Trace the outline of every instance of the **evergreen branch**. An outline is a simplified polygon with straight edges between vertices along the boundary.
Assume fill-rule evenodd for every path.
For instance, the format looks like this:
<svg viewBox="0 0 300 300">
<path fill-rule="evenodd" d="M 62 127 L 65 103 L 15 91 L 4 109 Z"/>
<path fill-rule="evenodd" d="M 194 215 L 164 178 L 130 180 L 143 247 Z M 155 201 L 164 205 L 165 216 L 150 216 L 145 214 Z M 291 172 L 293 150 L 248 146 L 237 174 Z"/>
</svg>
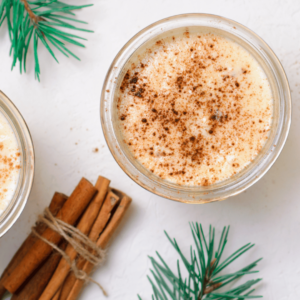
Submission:
<svg viewBox="0 0 300 300">
<path fill-rule="evenodd" d="M 67 57 L 72 56 L 78 60 L 80 60 L 73 52 L 68 49 L 65 43 L 72 44 L 81 47 L 86 47 L 75 39 L 87 40 L 86 39 L 66 31 L 73 30 L 84 32 L 94 32 L 90 30 L 74 26 L 69 22 L 75 22 L 83 24 L 87 24 L 86 22 L 78 20 L 73 17 L 68 17 L 68 15 L 75 16 L 73 11 L 91 6 L 91 4 L 87 5 L 69 5 L 57 0 L 41 0 L 37 1 L 21 0 L 3 0 L 0 4 L 0 27 L 6 19 L 8 29 L 9 37 L 11 41 L 10 55 L 12 56 L 12 70 L 16 65 L 19 60 L 20 66 L 20 73 L 26 72 L 26 64 L 28 52 L 31 42 L 33 46 L 33 53 L 35 65 L 35 77 L 40 81 L 40 68 L 38 54 L 39 39 L 56 62 L 58 61 L 52 48 L 53 47 L 59 51 Z M 58 27 L 62 29 L 57 29 Z"/>
<path fill-rule="evenodd" d="M 171 239 L 169 235 L 165 232 L 166 236 L 178 254 L 183 265 L 187 269 L 188 277 L 184 279 L 181 272 L 179 259 L 177 262 L 177 274 L 174 273 L 163 259 L 156 251 L 159 261 L 149 256 L 153 269 L 149 269 L 154 280 L 149 276 L 147 276 L 153 290 L 152 300 L 166 300 L 170 299 L 175 300 L 210 300 L 247 299 L 254 299 L 263 297 L 251 295 L 255 291 L 252 287 L 262 279 L 250 280 L 243 284 L 224 292 L 215 292 L 219 289 L 246 275 L 254 274 L 258 272 L 253 270 L 261 259 L 257 260 L 245 267 L 233 273 L 217 275 L 238 258 L 253 247 L 254 244 L 249 243 L 240 248 L 231 255 L 221 262 L 221 258 L 228 240 L 229 227 L 224 227 L 216 251 L 214 250 L 215 240 L 215 229 L 210 226 L 209 231 L 208 238 L 205 237 L 203 230 L 202 225 L 197 223 L 191 223 L 190 226 L 196 249 L 190 248 L 190 258 L 185 257 L 175 239 Z M 139 300 L 142 298 L 138 295 Z"/>
</svg>

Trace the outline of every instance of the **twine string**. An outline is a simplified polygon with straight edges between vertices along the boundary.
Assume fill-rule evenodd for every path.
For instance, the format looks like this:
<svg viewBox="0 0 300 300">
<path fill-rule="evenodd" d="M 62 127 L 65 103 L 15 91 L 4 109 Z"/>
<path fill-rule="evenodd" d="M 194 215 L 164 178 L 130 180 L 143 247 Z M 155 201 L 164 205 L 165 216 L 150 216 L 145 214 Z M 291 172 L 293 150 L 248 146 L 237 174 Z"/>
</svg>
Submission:
<svg viewBox="0 0 300 300">
<path fill-rule="evenodd" d="M 105 259 L 105 251 L 99 247 L 91 240 L 79 230 L 73 226 L 66 223 L 61 220 L 54 217 L 48 207 L 44 211 L 44 215 L 38 215 L 38 221 L 46 224 L 50 228 L 54 231 L 58 233 L 75 249 L 78 254 L 91 263 L 95 266 L 99 266 Z M 99 286 L 103 293 L 103 294 L 107 296 L 107 294 L 103 287 L 99 283 L 88 276 L 86 272 L 77 268 L 76 263 L 76 259 L 72 261 L 68 255 L 61 249 L 56 245 L 43 237 L 32 227 L 32 232 L 39 238 L 61 254 L 63 258 L 67 261 L 76 278 L 82 280 L 86 282 L 92 282 Z"/>
</svg>

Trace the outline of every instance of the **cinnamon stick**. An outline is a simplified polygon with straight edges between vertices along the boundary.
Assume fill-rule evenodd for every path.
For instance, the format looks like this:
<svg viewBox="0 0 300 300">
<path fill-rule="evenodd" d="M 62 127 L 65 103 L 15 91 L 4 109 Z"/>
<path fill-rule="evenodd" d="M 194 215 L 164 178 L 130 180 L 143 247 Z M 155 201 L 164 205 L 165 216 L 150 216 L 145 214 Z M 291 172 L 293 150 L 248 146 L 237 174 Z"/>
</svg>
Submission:
<svg viewBox="0 0 300 300">
<path fill-rule="evenodd" d="M 49 280 L 56 268 L 62 256 L 56 251 L 52 251 L 52 253 L 38 271 L 34 275 L 18 293 L 13 295 L 11 300 L 37 300 L 43 291 Z M 67 244 L 65 241 L 61 241 L 60 249 L 65 250 Z"/>
<path fill-rule="evenodd" d="M 75 273 L 69 273 L 69 274 L 65 280 L 61 287 L 60 295 L 58 299 L 61 300 L 66 300 L 71 292 L 77 280 L 77 279 L 74 274 Z M 80 257 L 76 265 L 78 269 L 82 270 L 84 267 L 86 261 L 81 257 Z"/>
<path fill-rule="evenodd" d="M 122 198 L 122 199 L 119 206 L 118 207 L 112 218 L 108 224 L 107 228 L 104 231 L 100 236 L 97 242 L 97 246 L 103 249 L 105 249 L 116 230 L 121 222 L 124 216 L 132 201 L 132 199 L 126 195 Z"/>
<path fill-rule="evenodd" d="M 4 280 L 9 277 L 12 272 L 32 246 L 37 240 L 38 239 L 32 232 L 25 240 L 8 265 L 4 271 L 1 277 L 0 282 L 0 300 L 6 291 L 6 290 L 3 285 Z M 61 193 L 56 192 L 53 197 L 49 206 L 49 209 L 51 213 L 55 216 L 56 216 L 58 212 L 62 207 L 68 197 L 65 195 Z M 43 223 L 38 222 L 35 227 L 35 230 L 40 234 L 42 234 L 45 230 L 47 226 Z"/>
<path fill-rule="evenodd" d="M 91 202 L 84 214 L 77 225 L 77 229 L 81 231 L 83 234 L 88 235 L 94 222 L 98 215 L 101 207 L 104 201 L 108 188 L 110 181 L 103 177 L 99 176 L 95 186 L 98 192 L 94 198 Z M 67 261 L 62 257 L 50 281 L 41 295 L 39 300 L 51 300 L 58 290 L 70 271 L 70 267 Z M 68 244 L 65 253 L 69 256 L 72 261 L 76 258 L 77 254 L 76 250 L 71 246 L 73 245 Z"/>
<path fill-rule="evenodd" d="M 107 245 L 111 238 L 113 234 L 116 230 L 124 216 L 132 200 L 126 194 L 122 199 L 120 204 L 114 214 L 112 218 L 103 232 L 100 236 L 97 242 L 97 246 L 101 247 L 103 250 Z M 70 274 L 63 286 L 62 291 L 60 296 L 60 300 L 76 300 L 84 284 L 84 281 L 76 279 L 74 284 L 72 280 L 69 280 L 69 277 L 74 277 L 74 275 Z M 90 262 L 86 261 L 82 269 L 84 271 L 88 274 L 92 273 L 93 266 Z M 70 290 L 70 284 L 73 284 Z M 65 291 L 68 290 L 68 293 Z"/>
<path fill-rule="evenodd" d="M 52 247 L 39 239 L 34 244 L 18 265 L 4 282 L 4 286 L 9 292 L 14 293 L 32 273 L 50 254 L 52 250 Z M 58 213 L 57 218 L 69 224 L 73 225 L 80 216 L 96 192 L 96 188 L 88 181 L 83 177 L 69 198 Z M 57 244 L 61 241 L 62 237 L 57 233 L 48 227 L 42 235 L 46 239 L 55 244 Z"/>
<path fill-rule="evenodd" d="M 110 190 L 107 195 L 102 208 L 93 226 L 89 235 L 89 238 L 94 242 L 96 242 L 99 236 L 105 227 L 111 216 L 111 214 L 113 210 L 119 203 L 120 198 L 114 193 Z"/>
<path fill-rule="evenodd" d="M 52 300 L 59 300 L 60 298 L 61 289 L 59 289 L 56 293 L 54 297 L 53 296 Z"/>
<path fill-rule="evenodd" d="M 114 193 L 116 191 L 119 194 L 119 192 L 115 190 L 112 191 L 110 190 L 107 195 L 102 208 L 93 226 L 89 235 L 89 239 L 94 242 L 97 241 L 101 233 L 107 224 L 108 221 L 111 216 L 111 213 L 115 207 L 119 204 L 119 197 Z M 60 300 L 67 298 L 72 288 L 75 283 L 77 278 L 75 277 L 73 273 L 70 273 L 66 279 L 61 291 Z M 79 270 L 82 270 L 86 262 L 86 261 L 83 257 L 79 257 L 77 261 L 76 265 Z"/>
</svg>

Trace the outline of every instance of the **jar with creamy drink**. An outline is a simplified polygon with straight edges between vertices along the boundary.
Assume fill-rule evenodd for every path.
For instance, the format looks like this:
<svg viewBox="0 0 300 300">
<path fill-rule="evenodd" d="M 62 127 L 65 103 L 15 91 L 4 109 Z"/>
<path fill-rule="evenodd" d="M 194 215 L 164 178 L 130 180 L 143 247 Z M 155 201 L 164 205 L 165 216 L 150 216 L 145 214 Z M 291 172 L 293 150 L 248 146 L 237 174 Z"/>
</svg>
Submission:
<svg viewBox="0 0 300 300">
<path fill-rule="evenodd" d="M 26 124 L 20 113 L 14 105 L 3 92 L 0 91 L 0 237 L 12 226 L 22 212 L 27 200 L 32 186 L 34 170 L 34 155 L 33 146 L 30 134 Z"/>
<path fill-rule="evenodd" d="M 271 166 L 278 156 L 285 142 L 289 130 L 291 114 L 291 99 L 287 79 L 280 63 L 270 48 L 255 34 L 240 24 L 224 18 L 205 14 L 189 14 L 169 18 L 158 22 L 141 31 L 124 46 L 115 59 L 109 71 L 103 88 L 101 102 L 101 121 L 106 140 L 113 155 L 125 172 L 140 185 L 157 194 L 178 201 L 194 203 L 203 203 L 223 199 L 241 192 L 258 180 Z"/>
</svg>

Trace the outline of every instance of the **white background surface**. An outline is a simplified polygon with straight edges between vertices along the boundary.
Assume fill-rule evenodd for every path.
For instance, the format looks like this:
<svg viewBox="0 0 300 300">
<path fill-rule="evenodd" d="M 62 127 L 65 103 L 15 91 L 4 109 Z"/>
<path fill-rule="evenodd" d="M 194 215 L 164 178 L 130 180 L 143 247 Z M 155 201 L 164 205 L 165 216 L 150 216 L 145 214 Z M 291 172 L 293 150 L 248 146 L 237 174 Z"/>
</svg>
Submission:
<svg viewBox="0 0 300 300">
<path fill-rule="evenodd" d="M 156 249 L 174 267 L 177 256 L 162 232 L 165 228 L 186 251 L 192 241 L 188 225 L 188 221 L 200 221 L 206 229 L 210 223 L 217 227 L 217 234 L 224 225 L 232 225 L 227 254 L 249 241 L 256 243 L 256 247 L 236 264 L 237 268 L 263 255 L 264 259 L 258 266 L 264 279 L 257 292 L 264 295 L 264 299 L 296 300 L 300 298 L 300 241 L 298 236 L 300 227 L 300 146 L 299 129 L 300 104 L 298 100 L 300 92 L 299 70 L 300 66 L 300 2 L 296 0 L 212 0 L 208 1 L 194 0 L 153 0 L 149 1 L 135 0 L 69 0 L 70 3 L 95 3 L 94 7 L 85 9 L 78 13 L 79 17 L 89 22 L 88 28 L 95 30 L 94 34 L 84 34 L 88 39 L 86 49 L 72 48 L 82 61 L 66 58 L 58 53 L 60 64 L 56 64 L 43 47 L 39 49 L 41 65 L 41 83 L 35 82 L 31 50 L 27 75 L 20 75 L 17 68 L 11 73 L 11 59 L 8 55 L 10 46 L 5 25 L 0 30 L 0 88 L 18 107 L 29 125 L 35 146 L 36 158 L 36 173 L 32 192 L 25 209 L 18 221 L 0 241 L 0 273 L 29 232 L 38 215 L 49 202 L 54 192 L 58 191 L 69 194 L 83 175 L 94 183 L 99 173 L 112 179 L 112 185 L 128 193 L 133 199 L 133 204 L 122 226 L 110 247 L 107 262 L 93 275 L 108 291 L 110 299 L 123 300 L 136 299 L 137 292 L 145 299 L 150 299 L 151 289 L 146 277 L 150 264 L 147 255 L 154 255 Z M 293 120 L 289 138 L 281 155 L 270 171 L 254 186 L 240 195 L 222 202 L 199 206 L 180 204 L 156 196 L 144 190 L 127 177 L 115 162 L 106 145 L 100 125 L 99 110 L 100 92 L 105 75 L 111 62 L 124 43 L 142 28 L 162 18 L 188 12 L 203 12 L 221 15 L 235 20 L 247 26 L 261 36 L 277 54 L 285 69 L 290 83 L 293 99 Z M 102 295 L 97 286 L 88 285 L 80 299 L 101 299 Z M 96 148 L 100 149 L 96 154 L 92 151 Z"/>
</svg>

